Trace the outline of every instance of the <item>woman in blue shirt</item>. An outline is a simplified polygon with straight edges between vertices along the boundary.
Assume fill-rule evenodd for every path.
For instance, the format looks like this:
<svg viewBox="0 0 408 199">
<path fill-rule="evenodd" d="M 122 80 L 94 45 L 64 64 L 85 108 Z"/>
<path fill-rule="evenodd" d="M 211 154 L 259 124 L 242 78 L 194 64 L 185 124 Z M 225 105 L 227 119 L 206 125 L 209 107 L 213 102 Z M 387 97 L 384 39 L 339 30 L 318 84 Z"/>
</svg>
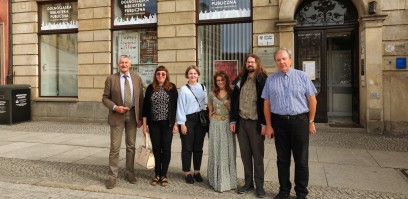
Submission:
<svg viewBox="0 0 408 199">
<path fill-rule="evenodd" d="M 180 88 L 177 104 L 176 120 L 180 127 L 180 134 L 182 145 L 182 168 L 185 175 L 186 183 L 193 184 L 194 180 L 201 183 L 203 180 L 200 173 L 202 159 L 204 138 L 205 138 L 205 128 L 201 126 L 199 118 L 199 111 L 206 109 L 207 99 L 207 93 L 205 87 L 197 82 L 200 75 L 199 70 L 197 66 L 192 65 L 187 68 L 184 76 L 188 79 L 188 83 Z M 193 155 L 193 163 L 194 171 L 192 176 L 191 169 L 191 161 Z"/>
</svg>

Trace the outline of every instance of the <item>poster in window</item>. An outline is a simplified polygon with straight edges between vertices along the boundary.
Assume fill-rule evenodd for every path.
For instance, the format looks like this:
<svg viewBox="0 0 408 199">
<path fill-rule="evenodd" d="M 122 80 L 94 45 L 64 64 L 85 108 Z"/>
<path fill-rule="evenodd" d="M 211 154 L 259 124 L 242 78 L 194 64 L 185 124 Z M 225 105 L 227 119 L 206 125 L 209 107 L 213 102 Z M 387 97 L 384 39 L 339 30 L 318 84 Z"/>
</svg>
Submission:
<svg viewBox="0 0 408 199">
<path fill-rule="evenodd" d="M 199 8 L 200 6 L 199 20 L 209 20 L 220 19 L 237 18 L 250 17 L 251 13 L 250 0 L 200 0 Z"/>
<path fill-rule="evenodd" d="M 141 33 L 140 34 L 140 63 L 144 63 L 148 64 L 157 63 L 158 60 L 157 55 L 157 31 L 146 31 Z"/>
<path fill-rule="evenodd" d="M 213 71 L 214 75 L 217 71 L 225 71 L 226 73 L 230 78 L 231 82 L 237 77 L 238 73 L 238 60 L 214 60 L 214 66 Z"/>
<path fill-rule="evenodd" d="M 77 2 L 67 2 L 65 3 L 61 3 L 45 4 L 41 6 L 42 11 L 41 12 L 41 30 L 56 30 L 73 29 L 77 29 L 78 27 L 78 15 Z"/>
<path fill-rule="evenodd" d="M 139 37 L 140 37 L 139 33 L 134 32 L 130 33 L 124 33 L 118 36 L 118 47 L 119 51 L 118 56 L 124 55 L 128 55 L 130 57 L 131 61 L 132 64 L 136 64 L 139 63 Z"/>
<path fill-rule="evenodd" d="M 137 68 L 139 68 L 139 74 L 141 77 L 143 86 L 144 86 L 146 89 L 149 84 L 153 83 L 154 73 L 156 69 L 157 66 L 155 65 L 141 65 Z"/>
<path fill-rule="evenodd" d="M 303 61 L 303 70 L 311 80 L 316 80 L 316 62 L 314 61 Z"/>
<path fill-rule="evenodd" d="M 157 0 L 115 0 L 115 6 L 114 11 L 115 15 L 114 20 L 114 26 L 128 25 L 143 24 L 148 24 L 157 23 Z"/>
</svg>

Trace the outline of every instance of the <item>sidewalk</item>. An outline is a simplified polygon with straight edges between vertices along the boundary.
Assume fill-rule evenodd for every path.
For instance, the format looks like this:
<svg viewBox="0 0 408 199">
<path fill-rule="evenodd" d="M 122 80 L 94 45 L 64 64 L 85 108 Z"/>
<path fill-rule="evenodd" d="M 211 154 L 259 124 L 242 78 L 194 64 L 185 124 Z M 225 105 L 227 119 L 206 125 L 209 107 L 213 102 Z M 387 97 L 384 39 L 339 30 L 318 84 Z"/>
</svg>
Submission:
<svg viewBox="0 0 408 199">
<path fill-rule="evenodd" d="M 103 183 L 106 178 L 110 140 L 109 135 L 109 126 L 104 124 L 78 124 L 43 122 L 35 121 L 12 125 L 0 125 L 0 181 L 11 183 L 18 183 L 36 185 L 48 187 L 58 187 L 106 193 L 159 198 L 236 198 L 256 198 L 254 193 L 248 193 L 243 196 L 231 191 L 219 194 L 213 191 L 207 181 L 191 185 L 185 184 L 181 170 L 181 144 L 179 135 L 173 136 L 172 157 L 169 170 L 169 186 L 165 188 L 149 186 L 149 182 L 154 175 L 152 170 L 147 171 L 136 165 L 136 175 L 139 180 L 135 186 L 123 181 L 124 172 L 125 154 L 124 140 L 122 140 L 122 148 L 120 156 L 120 177 L 118 186 L 112 190 L 106 190 Z M 318 134 L 312 137 L 309 155 L 310 178 L 309 185 L 310 193 L 308 198 L 408 198 L 408 179 L 401 170 L 408 172 L 408 136 L 392 137 L 364 134 L 361 129 L 353 129 L 329 128 L 324 124 L 318 124 L 317 128 Z M 274 196 L 278 191 L 278 186 L 275 149 L 273 141 L 265 141 L 265 187 L 268 199 Z M 243 169 L 238 147 L 237 149 L 237 166 L 239 182 L 242 185 Z M 206 176 L 208 143 L 206 138 L 201 173 Z M 136 142 L 138 147 L 143 140 L 142 133 L 138 132 Z M 296 194 L 292 190 L 292 197 Z"/>
</svg>

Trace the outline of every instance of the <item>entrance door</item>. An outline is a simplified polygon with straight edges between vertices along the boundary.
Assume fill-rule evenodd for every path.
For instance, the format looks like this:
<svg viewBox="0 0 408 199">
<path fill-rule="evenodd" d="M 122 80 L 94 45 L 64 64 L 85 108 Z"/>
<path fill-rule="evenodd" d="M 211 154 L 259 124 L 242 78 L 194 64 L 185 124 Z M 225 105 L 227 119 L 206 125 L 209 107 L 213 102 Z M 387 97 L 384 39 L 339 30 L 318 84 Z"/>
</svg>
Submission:
<svg viewBox="0 0 408 199">
<path fill-rule="evenodd" d="M 295 68 L 300 70 L 304 70 L 307 66 L 313 70 L 315 74 L 312 80 L 317 90 L 316 98 L 318 103 L 315 117 L 315 121 L 324 123 L 328 122 L 328 118 L 327 93 L 327 77 L 326 73 L 327 69 L 326 64 L 326 54 L 324 50 L 326 42 L 324 41 L 325 36 L 325 32 L 321 30 L 314 31 L 300 31 L 296 33 L 295 53 L 296 57 L 295 59 L 296 61 Z"/>
<path fill-rule="evenodd" d="M 332 29 L 333 30 L 296 31 L 296 63 L 295 68 L 303 71 L 307 67 L 313 67 L 315 75 L 312 80 L 318 92 L 316 96 L 317 100 L 316 122 L 320 122 L 327 123 L 329 117 L 348 117 L 350 121 L 358 123 L 359 104 L 358 95 L 358 76 L 354 75 L 358 72 L 356 53 L 358 48 L 358 44 L 355 33 L 356 31 L 344 29 L 340 32 Z"/>
<path fill-rule="evenodd" d="M 327 83 L 328 93 L 328 116 L 343 116 L 352 117 L 352 58 L 351 32 L 335 32 L 333 33 L 327 33 L 326 39 L 327 43 L 327 75 L 328 79 Z"/>
</svg>

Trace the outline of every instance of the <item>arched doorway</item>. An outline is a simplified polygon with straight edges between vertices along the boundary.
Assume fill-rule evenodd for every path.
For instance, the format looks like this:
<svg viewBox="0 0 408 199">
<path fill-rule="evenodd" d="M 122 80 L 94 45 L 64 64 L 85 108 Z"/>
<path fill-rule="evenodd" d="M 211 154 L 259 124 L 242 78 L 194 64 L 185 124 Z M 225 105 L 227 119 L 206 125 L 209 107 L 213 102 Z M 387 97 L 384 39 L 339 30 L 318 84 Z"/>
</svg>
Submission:
<svg viewBox="0 0 408 199">
<path fill-rule="evenodd" d="M 296 68 L 304 71 L 309 74 L 318 91 L 317 97 L 318 103 L 317 110 L 315 118 L 316 122 L 328 122 L 330 118 L 339 118 L 359 123 L 359 101 L 358 38 L 358 13 L 352 2 L 348 0 L 305 0 L 299 6 L 295 14 L 295 19 L 297 22 L 295 29 L 295 52 Z"/>
</svg>

